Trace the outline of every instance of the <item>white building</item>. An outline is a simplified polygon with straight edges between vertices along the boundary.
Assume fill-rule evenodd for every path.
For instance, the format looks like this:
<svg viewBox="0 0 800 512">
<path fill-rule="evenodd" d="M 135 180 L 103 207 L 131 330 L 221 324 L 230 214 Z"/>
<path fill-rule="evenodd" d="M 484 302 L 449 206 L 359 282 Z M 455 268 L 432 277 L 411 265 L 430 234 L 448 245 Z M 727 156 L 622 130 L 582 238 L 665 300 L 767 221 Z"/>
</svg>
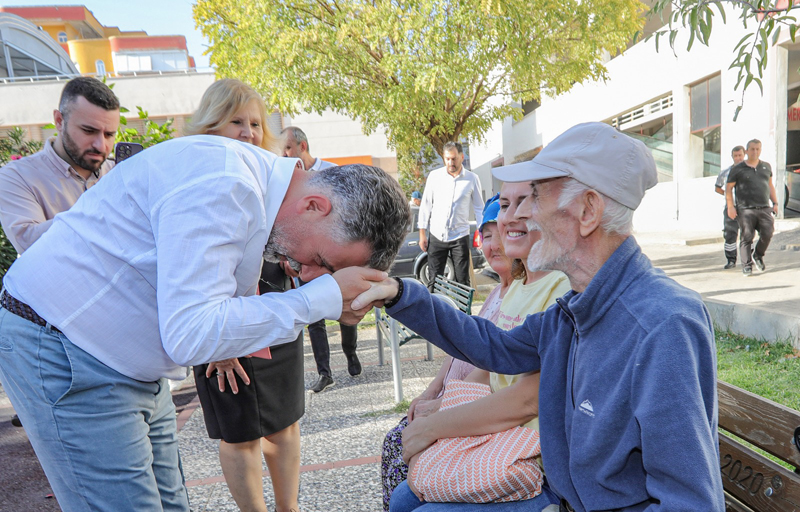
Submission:
<svg viewBox="0 0 800 512">
<path fill-rule="evenodd" d="M 721 229 L 724 199 L 713 191 L 714 180 L 720 169 L 730 166 L 730 149 L 754 139 L 762 140 L 762 160 L 772 164 L 776 189 L 782 202 L 787 165 L 800 164 L 800 103 L 794 106 L 800 92 L 800 44 L 792 44 L 785 29 L 776 45 L 768 50 L 768 66 L 763 78 L 764 96 L 753 83 L 743 95 L 741 89 L 734 91 L 737 73 L 728 69 L 734 57 L 733 49 L 746 32 L 735 13 L 729 12 L 727 25 L 716 15 L 709 48 L 696 42 L 690 52 L 686 51 L 688 34 L 685 30 L 677 37 L 674 53 L 663 38 L 658 53 L 653 40 L 640 42 L 607 63 L 608 80 L 578 84 L 569 92 L 555 98 L 543 97 L 541 105 L 526 105 L 531 110 L 520 120 L 507 119 L 500 130 L 494 128 L 483 145 L 484 161 L 473 158 L 474 169 L 481 174 L 485 188 L 497 188 L 487 177 L 491 167 L 527 159 L 569 127 L 582 122 L 602 120 L 643 141 L 652 149 L 659 171 L 659 184 L 648 192 L 635 217 L 635 228 L 640 231 L 680 230 L 685 232 Z M 733 118 L 736 107 L 743 101 L 745 106 L 734 123 Z"/>
</svg>

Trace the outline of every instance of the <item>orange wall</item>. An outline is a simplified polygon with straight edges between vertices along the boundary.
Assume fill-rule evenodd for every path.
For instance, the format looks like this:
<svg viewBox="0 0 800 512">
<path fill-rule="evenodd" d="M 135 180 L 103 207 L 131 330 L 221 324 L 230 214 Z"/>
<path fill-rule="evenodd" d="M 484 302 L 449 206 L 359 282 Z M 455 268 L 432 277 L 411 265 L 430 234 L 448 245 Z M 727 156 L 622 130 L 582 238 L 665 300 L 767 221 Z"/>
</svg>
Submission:
<svg viewBox="0 0 800 512">
<path fill-rule="evenodd" d="M 368 155 L 364 155 L 360 156 L 345 157 L 333 158 L 321 158 L 323 160 L 331 162 L 340 166 L 343 165 L 361 163 L 359 164 L 373 165 L 373 160 L 372 156 Z"/>
</svg>

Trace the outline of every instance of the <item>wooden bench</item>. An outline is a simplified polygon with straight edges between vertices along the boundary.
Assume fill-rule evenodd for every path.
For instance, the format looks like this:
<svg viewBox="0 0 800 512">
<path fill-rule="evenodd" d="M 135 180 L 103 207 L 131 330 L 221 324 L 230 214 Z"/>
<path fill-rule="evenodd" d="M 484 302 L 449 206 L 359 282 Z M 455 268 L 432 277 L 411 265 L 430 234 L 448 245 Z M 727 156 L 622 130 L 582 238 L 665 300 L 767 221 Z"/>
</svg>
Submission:
<svg viewBox="0 0 800 512">
<path fill-rule="evenodd" d="M 391 354 L 392 361 L 395 401 L 399 403 L 403 400 L 402 381 L 399 353 L 399 347 L 414 339 L 423 339 L 420 335 L 387 315 L 379 308 L 375 308 L 375 313 L 378 347 L 379 365 L 384 366 L 384 339 L 388 340 Z M 470 315 L 475 291 L 474 289 L 437 275 L 434 285 L 434 293 L 440 296 L 454 307 Z M 426 348 L 426 360 L 431 361 L 433 357 L 433 346 L 428 342 Z"/>
<path fill-rule="evenodd" d="M 800 464 L 800 412 L 794 410 L 722 381 L 718 381 L 720 463 L 727 510 L 739 512 L 750 511 L 761 512 L 800 511 L 800 475 L 797 468 Z M 738 441 L 726 436 L 723 431 L 733 434 L 793 467 L 795 470 L 788 469 Z"/>
</svg>

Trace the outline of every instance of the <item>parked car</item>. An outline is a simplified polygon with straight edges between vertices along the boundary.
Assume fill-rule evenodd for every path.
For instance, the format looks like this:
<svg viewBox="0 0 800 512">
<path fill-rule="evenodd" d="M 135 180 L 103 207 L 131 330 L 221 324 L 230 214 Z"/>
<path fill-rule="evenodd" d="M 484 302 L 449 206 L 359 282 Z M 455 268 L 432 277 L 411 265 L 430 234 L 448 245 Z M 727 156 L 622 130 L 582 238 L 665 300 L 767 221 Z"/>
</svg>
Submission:
<svg viewBox="0 0 800 512">
<path fill-rule="evenodd" d="M 785 209 L 789 209 L 800 213 L 800 164 L 787 166 L 786 175 L 786 181 L 784 207 Z"/>
<path fill-rule="evenodd" d="M 414 277 L 426 286 L 433 278 L 428 266 L 427 253 L 422 251 L 419 245 L 419 230 L 417 226 L 418 216 L 418 208 L 412 208 L 412 223 L 390 271 L 390 276 L 403 277 Z M 476 224 L 473 220 L 470 224 L 470 233 L 472 262 L 475 269 L 482 269 L 486 264 L 486 260 L 480 246 L 480 238 L 476 230 Z M 444 275 L 450 279 L 454 279 L 454 269 L 452 260 L 448 258 Z"/>
</svg>

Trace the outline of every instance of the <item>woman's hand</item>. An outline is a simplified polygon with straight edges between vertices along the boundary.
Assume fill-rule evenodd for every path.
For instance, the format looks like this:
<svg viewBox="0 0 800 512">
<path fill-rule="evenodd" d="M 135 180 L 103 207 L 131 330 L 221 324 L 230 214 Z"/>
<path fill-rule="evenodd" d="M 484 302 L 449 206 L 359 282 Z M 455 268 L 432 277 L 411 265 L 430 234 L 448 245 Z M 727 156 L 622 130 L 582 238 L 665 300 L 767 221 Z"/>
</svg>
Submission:
<svg viewBox="0 0 800 512">
<path fill-rule="evenodd" d="M 419 417 L 413 423 L 409 423 L 407 427 L 403 430 L 402 435 L 403 459 L 408 464 L 411 459 L 434 443 L 437 439 L 430 427 L 432 426 L 431 417 Z"/>
<path fill-rule="evenodd" d="M 431 399 L 433 400 L 422 399 L 418 397 L 411 405 L 409 408 L 408 417 L 408 422 L 410 423 L 415 419 L 428 416 L 438 411 L 441 405 L 441 399 Z"/>
<path fill-rule="evenodd" d="M 225 382 L 226 376 L 233 394 L 238 394 L 238 385 L 235 377 L 235 373 L 239 375 L 245 385 L 249 385 L 250 381 L 249 377 L 239 362 L 237 357 L 225 360 L 209 363 L 206 373 L 206 377 L 211 379 L 215 372 L 216 374 L 220 392 L 225 392 Z"/>
</svg>

